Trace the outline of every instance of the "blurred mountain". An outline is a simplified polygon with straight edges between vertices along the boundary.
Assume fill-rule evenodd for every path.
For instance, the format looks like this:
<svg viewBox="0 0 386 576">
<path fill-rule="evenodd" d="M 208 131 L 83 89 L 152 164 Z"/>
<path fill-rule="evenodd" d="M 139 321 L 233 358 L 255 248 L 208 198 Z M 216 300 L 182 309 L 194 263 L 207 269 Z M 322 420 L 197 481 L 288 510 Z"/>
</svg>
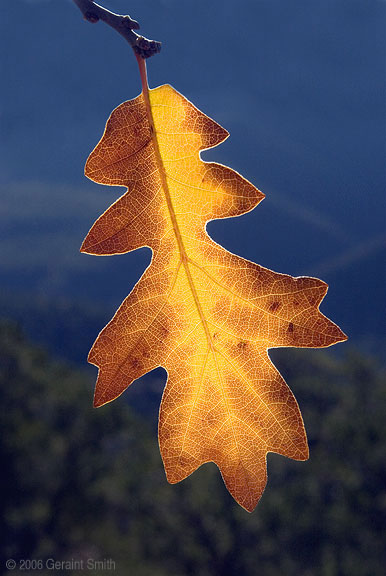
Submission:
<svg viewBox="0 0 386 576">
<path fill-rule="evenodd" d="M 354 344 L 370 346 L 384 337 L 386 229 L 385 110 L 386 3 L 380 0 L 243 0 L 239 1 L 135 0 L 106 0 L 105 4 L 115 12 L 129 13 L 140 21 L 144 35 L 164 41 L 162 51 L 148 63 L 150 86 L 169 82 L 230 131 L 231 137 L 217 149 L 203 153 L 203 157 L 232 166 L 266 193 L 266 200 L 254 211 L 246 216 L 211 223 L 208 228 L 214 239 L 232 251 L 272 269 L 294 275 L 315 275 L 330 283 L 330 290 L 321 309 L 346 331 Z M 102 23 L 93 26 L 85 22 L 72 0 L 1 0 L 0 7 L 0 246 L 1 304 L 5 313 L 12 311 L 7 294 L 24 302 L 26 310 L 37 299 L 63 299 L 77 305 L 94 304 L 110 312 L 123 300 L 151 259 L 148 249 L 115 258 L 95 258 L 77 253 L 83 237 L 98 215 L 123 192 L 89 183 L 83 177 L 83 162 L 99 139 L 110 111 L 122 101 L 136 96 L 140 90 L 135 61 L 123 39 Z"/>
<path fill-rule="evenodd" d="M 219 471 L 213 464 L 206 464 L 180 484 L 171 486 L 167 483 L 161 462 L 155 431 L 149 424 L 156 422 L 161 387 L 135 384 L 119 399 L 95 411 L 91 406 L 92 384 L 85 374 L 52 361 L 44 351 L 33 346 L 10 323 L 0 323 L 0 386 L 2 390 L 3 427 L 6 432 L 0 436 L 1 491 L 0 496 L 1 555 L 6 558 L 34 558 L 43 560 L 45 566 L 38 572 L 44 576 L 52 573 L 45 563 L 49 557 L 61 561 L 73 559 L 79 562 L 110 560 L 115 563 L 115 573 L 142 576 L 232 576 L 236 574 L 270 576 L 383 576 L 386 559 L 384 542 L 386 502 L 384 492 L 386 473 L 384 453 L 385 423 L 385 379 L 378 367 L 361 356 L 354 355 L 338 362 L 327 354 L 299 351 L 281 355 L 281 370 L 288 379 L 302 409 L 310 445 L 310 461 L 296 462 L 270 453 L 268 459 L 269 480 L 267 488 L 255 512 L 249 515 L 234 502 L 223 485 Z M 132 406 L 136 387 L 137 397 L 147 401 L 146 418 L 135 413 L 124 400 Z M 77 575 L 83 571 L 72 569 L 59 572 Z M 108 574 L 112 571 L 97 570 L 98 574 Z"/>
</svg>

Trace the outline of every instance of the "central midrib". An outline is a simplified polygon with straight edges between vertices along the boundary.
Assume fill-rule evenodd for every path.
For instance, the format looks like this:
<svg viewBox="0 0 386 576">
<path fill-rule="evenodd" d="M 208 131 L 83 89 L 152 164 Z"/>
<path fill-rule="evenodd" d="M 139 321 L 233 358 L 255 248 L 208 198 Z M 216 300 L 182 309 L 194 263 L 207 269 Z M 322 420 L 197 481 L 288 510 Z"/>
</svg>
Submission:
<svg viewBox="0 0 386 576">
<path fill-rule="evenodd" d="M 181 260 L 189 285 L 195 304 L 198 313 L 205 332 L 209 348 L 214 351 L 214 347 L 212 338 L 197 292 L 189 266 L 189 259 L 184 244 L 182 236 L 176 216 L 169 189 L 164 166 L 161 155 L 157 138 L 151 107 L 148 89 L 143 88 L 143 94 L 150 127 L 151 136 L 155 154 L 158 171 L 161 179 L 161 183 L 177 242 Z"/>
<path fill-rule="evenodd" d="M 207 338 L 208 350 L 212 353 L 215 363 L 222 395 L 229 417 L 231 417 L 231 410 L 226 397 L 225 391 L 220 372 L 216 355 L 216 350 L 194 283 L 189 266 L 189 262 L 176 216 L 170 193 L 165 171 L 158 143 L 150 101 L 148 86 L 141 74 L 142 81 L 143 93 L 152 140 L 154 148 L 157 166 L 160 176 L 162 186 L 179 249 L 181 262 L 182 262 L 195 304 L 198 313 Z M 235 445 L 238 452 L 240 451 L 233 424 L 231 427 Z M 196 399 L 200 390 L 200 386 L 196 392 Z"/>
</svg>

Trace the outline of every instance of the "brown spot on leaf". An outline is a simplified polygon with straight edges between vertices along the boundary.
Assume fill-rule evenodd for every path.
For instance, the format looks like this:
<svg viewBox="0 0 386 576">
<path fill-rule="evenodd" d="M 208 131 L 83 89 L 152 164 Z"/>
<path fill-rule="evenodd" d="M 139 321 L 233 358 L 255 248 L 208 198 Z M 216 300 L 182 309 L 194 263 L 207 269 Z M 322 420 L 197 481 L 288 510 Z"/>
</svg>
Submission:
<svg viewBox="0 0 386 576">
<path fill-rule="evenodd" d="M 276 300 L 270 304 L 269 309 L 272 312 L 276 312 L 281 306 L 281 302 Z"/>
<path fill-rule="evenodd" d="M 292 322 L 291 321 L 288 325 L 287 331 L 290 333 L 293 333 L 294 329 L 294 326 Z"/>
<path fill-rule="evenodd" d="M 218 420 L 218 413 L 214 411 L 211 411 L 206 415 L 205 420 L 206 423 L 209 428 L 216 428 Z"/>
<path fill-rule="evenodd" d="M 169 333 L 168 327 L 167 329 L 166 326 L 161 326 L 160 329 L 161 335 L 163 339 L 165 339 Z"/>
<path fill-rule="evenodd" d="M 131 359 L 130 362 L 130 366 L 135 370 L 139 370 L 143 368 L 143 364 L 142 363 L 139 359 L 135 357 L 136 358 Z"/>
</svg>

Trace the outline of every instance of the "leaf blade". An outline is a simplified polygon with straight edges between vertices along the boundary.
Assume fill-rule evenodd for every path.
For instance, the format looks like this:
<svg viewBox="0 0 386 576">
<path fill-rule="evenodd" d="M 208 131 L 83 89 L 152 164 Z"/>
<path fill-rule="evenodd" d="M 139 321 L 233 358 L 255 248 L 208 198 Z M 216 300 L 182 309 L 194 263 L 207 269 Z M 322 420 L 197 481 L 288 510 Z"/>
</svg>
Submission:
<svg viewBox="0 0 386 576">
<path fill-rule="evenodd" d="M 97 254 L 124 253 L 147 244 L 153 251 L 152 261 L 141 279 L 99 336 L 90 352 L 89 361 L 99 368 L 93 405 L 99 406 L 116 398 L 138 377 L 158 366 L 163 366 L 169 374 L 161 404 L 159 430 L 160 447 L 168 480 L 173 483 L 184 478 L 205 462 L 212 461 L 219 466 L 228 490 L 244 508 L 251 511 L 259 500 L 266 484 L 266 453 L 273 451 L 298 460 L 308 459 L 308 447 L 300 410 L 292 393 L 269 359 L 267 349 L 280 346 L 324 347 L 346 339 L 342 331 L 319 311 L 319 306 L 327 291 L 326 283 L 313 278 L 298 278 L 276 273 L 228 252 L 207 235 L 205 227 L 208 220 L 240 215 L 254 208 L 265 196 L 235 171 L 219 164 L 202 162 L 198 152 L 221 143 L 229 134 L 170 86 L 166 85 L 143 93 L 135 99 L 119 106 L 109 118 L 103 137 L 87 161 L 85 174 L 99 183 L 127 186 L 128 191 L 97 220 L 82 245 L 82 251 Z"/>
</svg>

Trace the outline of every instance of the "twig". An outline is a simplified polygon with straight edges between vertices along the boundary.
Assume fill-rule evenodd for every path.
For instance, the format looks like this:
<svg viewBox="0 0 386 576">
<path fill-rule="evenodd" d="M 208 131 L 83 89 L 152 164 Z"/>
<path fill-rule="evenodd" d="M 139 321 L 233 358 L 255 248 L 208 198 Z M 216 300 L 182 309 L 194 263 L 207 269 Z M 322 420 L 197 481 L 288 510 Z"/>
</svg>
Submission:
<svg viewBox="0 0 386 576">
<path fill-rule="evenodd" d="M 84 17 L 88 22 L 95 23 L 101 20 L 113 28 L 127 40 L 136 54 L 145 59 L 161 51 L 161 43 L 157 41 L 148 39 L 132 31 L 140 28 L 139 23 L 127 15 L 118 15 L 97 4 L 92 0 L 73 0 L 75 4 L 79 7 Z"/>
</svg>

